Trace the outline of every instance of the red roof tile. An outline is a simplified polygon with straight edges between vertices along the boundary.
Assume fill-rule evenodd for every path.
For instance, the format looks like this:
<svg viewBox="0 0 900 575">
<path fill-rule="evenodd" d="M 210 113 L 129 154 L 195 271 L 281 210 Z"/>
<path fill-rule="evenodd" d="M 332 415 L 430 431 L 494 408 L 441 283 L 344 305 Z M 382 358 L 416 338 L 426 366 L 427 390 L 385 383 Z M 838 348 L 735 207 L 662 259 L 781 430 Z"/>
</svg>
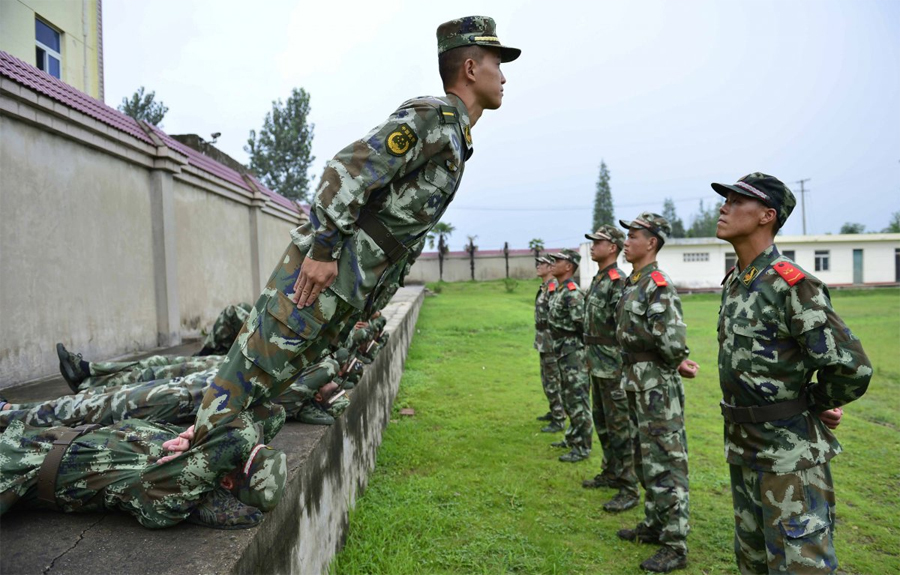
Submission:
<svg viewBox="0 0 900 575">
<path fill-rule="evenodd" d="M 0 75 L 56 101 L 65 106 L 78 111 L 121 132 L 128 134 L 141 141 L 155 147 L 154 142 L 144 131 L 136 120 L 48 74 L 5 52 L 0 51 Z M 175 140 L 156 126 L 151 126 L 152 130 L 166 146 L 186 156 L 189 164 L 247 191 L 253 191 L 238 172 Z M 257 187 L 275 203 L 297 213 L 302 212 L 294 202 L 267 188 L 256 178 L 251 176 Z"/>
</svg>

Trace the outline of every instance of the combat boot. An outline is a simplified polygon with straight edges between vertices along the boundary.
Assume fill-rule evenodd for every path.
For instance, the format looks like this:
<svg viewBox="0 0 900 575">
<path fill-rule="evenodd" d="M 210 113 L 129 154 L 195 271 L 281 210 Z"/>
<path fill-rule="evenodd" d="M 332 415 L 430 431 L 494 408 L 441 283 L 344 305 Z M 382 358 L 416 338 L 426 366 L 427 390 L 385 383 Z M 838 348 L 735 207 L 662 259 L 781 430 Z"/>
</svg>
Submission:
<svg viewBox="0 0 900 575">
<path fill-rule="evenodd" d="M 559 423 L 555 422 L 551 422 L 550 424 L 542 428 L 541 427 L 541 432 L 548 433 L 556 433 L 562 431 L 565 429 L 563 425 Z"/>
<path fill-rule="evenodd" d="M 299 422 L 315 425 L 332 425 L 336 419 L 321 409 L 311 404 L 307 404 L 302 407 L 297 418 Z"/>
<path fill-rule="evenodd" d="M 681 553 L 669 546 L 662 546 L 654 555 L 641 563 L 641 567 L 645 570 L 658 573 L 667 573 L 679 569 L 685 568 L 687 564 L 687 559 L 686 554 Z"/>
<path fill-rule="evenodd" d="M 546 414 L 536 417 L 537 421 L 552 421 L 552 416 L 551 412 L 547 412 Z"/>
<path fill-rule="evenodd" d="M 563 439 L 563 440 L 550 443 L 551 447 L 567 449 L 570 447 L 565 439 Z"/>
<path fill-rule="evenodd" d="M 617 531 L 616 535 L 621 539 L 628 541 L 652 544 L 660 544 L 659 538 L 659 534 L 648 529 L 642 523 L 637 525 L 634 529 L 622 529 Z"/>
<path fill-rule="evenodd" d="M 573 463 L 581 461 L 588 458 L 589 454 L 589 451 L 577 448 L 573 448 L 570 452 L 564 454 L 559 457 L 559 461 L 564 462 L 568 462 Z"/>
<path fill-rule="evenodd" d="M 585 480 L 581 484 L 585 488 L 599 488 L 610 487 L 608 488 L 616 487 L 618 483 L 614 476 L 605 472 L 596 475 L 593 479 Z"/>
<path fill-rule="evenodd" d="M 639 502 L 639 498 L 621 489 L 614 497 L 614 498 L 603 505 L 603 509 L 608 512 L 617 513 L 625 511 L 635 507 Z"/>
<path fill-rule="evenodd" d="M 218 486 L 215 490 L 202 499 L 199 505 L 193 509 L 186 519 L 186 522 L 218 529 L 243 529 L 253 527 L 259 524 L 263 518 L 263 513 L 258 509 L 240 502 L 234 495 Z"/>
<path fill-rule="evenodd" d="M 73 392 L 78 393 L 78 385 L 89 376 L 89 369 L 81 354 L 74 354 L 66 350 L 62 343 L 58 343 L 56 347 L 59 360 L 59 366 L 61 374 Z"/>
</svg>

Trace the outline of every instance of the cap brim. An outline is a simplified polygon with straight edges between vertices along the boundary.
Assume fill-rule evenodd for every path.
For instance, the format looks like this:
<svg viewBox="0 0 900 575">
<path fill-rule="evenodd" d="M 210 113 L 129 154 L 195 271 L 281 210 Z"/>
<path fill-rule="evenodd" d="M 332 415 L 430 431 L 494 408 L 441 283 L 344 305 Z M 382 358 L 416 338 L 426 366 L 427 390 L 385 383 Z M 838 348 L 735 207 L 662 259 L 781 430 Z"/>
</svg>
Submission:
<svg viewBox="0 0 900 575">
<path fill-rule="evenodd" d="M 505 63 L 510 62 L 515 60 L 519 57 L 521 53 L 521 49 L 504 46 L 498 46 L 501 58 L 501 63 Z"/>
<path fill-rule="evenodd" d="M 624 220 L 619 220 L 620 226 L 624 228 L 625 229 L 631 229 L 632 225 L 633 222 L 627 222 Z"/>
<path fill-rule="evenodd" d="M 762 202 L 761 198 L 756 196 L 751 193 L 736 186 L 717 183 L 711 183 L 711 186 L 714 191 L 726 199 L 729 193 L 730 192 L 734 192 L 740 195 L 748 197 Z"/>
</svg>

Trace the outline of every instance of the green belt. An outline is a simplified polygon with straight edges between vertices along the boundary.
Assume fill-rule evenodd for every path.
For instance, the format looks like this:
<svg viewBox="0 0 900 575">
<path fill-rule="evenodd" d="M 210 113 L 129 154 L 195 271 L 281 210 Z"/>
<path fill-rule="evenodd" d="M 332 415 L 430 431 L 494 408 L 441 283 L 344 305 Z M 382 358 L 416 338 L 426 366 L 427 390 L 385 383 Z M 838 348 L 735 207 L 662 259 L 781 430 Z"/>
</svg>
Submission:
<svg viewBox="0 0 900 575">
<path fill-rule="evenodd" d="M 546 330 L 549 328 L 549 324 L 546 322 L 537 322 L 535 326 L 537 330 L 542 330 L 540 331 Z"/>
<path fill-rule="evenodd" d="M 596 335 L 592 335 L 584 334 L 583 339 L 584 343 L 588 345 L 599 345 L 614 346 L 618 345 L 617 339 L 603 336 Z"/>
<path fill-rule="evenodd" d="M 70 444 L 77 438 L 101 427 L 97 424 L 85 424 L 74 428 L 62 430 L 58 438 L 53 442 L 51 450 L 45 458 L 39 470 L 37 478 L 37 499 L 56 506 L 56 484 L 59 467 L 64 456 Z"/>
<path fill-rule="evenodd" d="M 721 412 L 725 420 L 730 423 L 762 423 L 786 419 L 802 413 L 808 410 L 810 403 L 805 393 L 796 399 L 774 403 L 762 406 L 739 407 L 727 404 L 723 399 L 720 403 Z"/>
<path fill-rule="evenodd" d="M 551 333 L 554 339 L 561 339 L 565 337 L 575 337 L 580 339 L 582 336 L 582 334 L 574 330 L 555 329 L 551 327 Z"/>
<path fill-rule="evenodd" d="M 622 352 L 623 363 L 627 365 L 634 364 L 640 362 L 649 362 L 662 363 L 662 358 L 656 351 L 649 351 L 647 352 L 635 352 L 631 353 L 627 352 Z"/>
<path fill-rule="evenodd" d="M 403 256 L 407 255 L 409 251 L 372 212 L 362 209 L 356 222 L 357 226 L 368 234 L 372 239 L 382 250 L 391 263 L 396 264 Z"/>
</svg>

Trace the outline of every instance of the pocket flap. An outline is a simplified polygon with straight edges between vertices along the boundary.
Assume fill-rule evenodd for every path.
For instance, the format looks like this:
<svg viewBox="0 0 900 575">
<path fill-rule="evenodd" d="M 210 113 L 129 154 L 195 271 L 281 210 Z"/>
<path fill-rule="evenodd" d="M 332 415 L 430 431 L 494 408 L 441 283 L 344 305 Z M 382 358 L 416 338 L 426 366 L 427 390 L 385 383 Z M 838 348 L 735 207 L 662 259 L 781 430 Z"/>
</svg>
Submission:
<svg viewBox="0 0 900 575">
<path fill-rule="evenodd" d="M 307 340 L 314 338 L 320 330 L 323 322 L 315 317 L 314 311 L 317 306 L 311 306 L 300 309 L 284 294 L 279 291 L 269 300 L 266 312 L 296 334 Z"/>
<path fill-rule="evenodd" d="M 824 506 L 817 509 L 812 510 L 808 513 L 789 517 L 781 520 L 781 527 L 784 533 L 785 537 L 792 539 L 800 539 L 809 537 L 825 529 L 829 528 L 828 511 L 827 507 Z"/>
</svg>

